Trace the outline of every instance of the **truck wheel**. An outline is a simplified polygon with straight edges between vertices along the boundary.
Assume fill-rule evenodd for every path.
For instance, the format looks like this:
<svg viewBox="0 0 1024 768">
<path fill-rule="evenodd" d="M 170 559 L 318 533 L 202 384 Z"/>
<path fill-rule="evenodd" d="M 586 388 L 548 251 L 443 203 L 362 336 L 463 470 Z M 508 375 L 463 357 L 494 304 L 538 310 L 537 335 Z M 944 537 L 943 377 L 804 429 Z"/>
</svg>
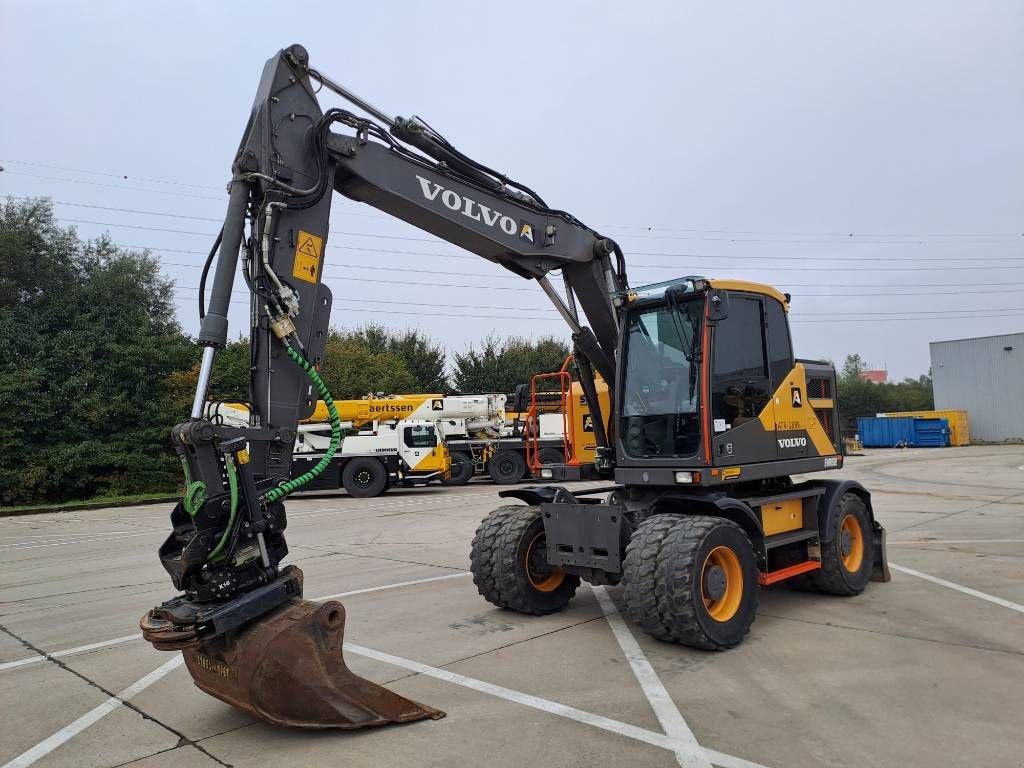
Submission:
<svg viewBox="0 0 1024 768">
<path fill-rule="evenodd" d="M 846 493 L 838 501 L 832 525 L 831 542 L 821 543 L 821 569 L 805 574 L 801 581 L 801 587 L 824 593 L 846 596 L 861 594 L 870 580 L 872 569 L 872 526 L 863 500 L 854 493 Z"/>
<path fill-rule="evenodd" d="M 387 471 L 381 462 L 376 459 L 368 457 L 361 457 L 352 459 L 346 463 L 342 475 L 342 485 L 351 496 L 358 498 L 366 498 L 380 496 L 387 488 L 388 482 Z"/>
<path fill-rule="evenodd" d="M 547 564 L 545 532 L 539 508 L 534 506 L 512 505 L 498 508 L 482 521 L 473 539 L 471 551 L 471 571 L 479 593 L 489 602 L 499 607 L 534 615 L 542 615 L 556 612 L 565 607 L 574 596 L 580 581 L 579 577 Z"/>
<path fill-rule="evenodd" d="M 472 477 L 474 473 L 474 462 L 472 457 L 469 453 L 462 451 L 455 451 L 450 454 L 451 462 L 451 471 L 449 479 L 441 481 L 442 485 L 447 486 L 458 486 L 465 485 Z"/>
<path fill-rule="evenodd" d="M 708 650 L 721 650 L 739 645 L 755 618 L 759 594 L 758 571 L 752 545 L 743 530 L 733 522 L 718 517 L 657 515 L 643 522 L 634 534 L 627 548 L 627 560 L 623 578 L 628 613 L 646 631 L 658 638 Z"/>
<path fill-rule="evenodd" d="M 497 452 L 488 463 L 488 472 L 492 480 L 498 484 L 513 484 L 520 481 L 526 473 L 526 465 L 522 453 L 512 450 L 505 449 Z"/>
<path fill-rule="evenodd" d="M 542 465 L 556 465 L 565 463 L 565 456 L 561 450 L 554 448 L 543 448 L 538 452 L 538 457 Z"/>
</svg>

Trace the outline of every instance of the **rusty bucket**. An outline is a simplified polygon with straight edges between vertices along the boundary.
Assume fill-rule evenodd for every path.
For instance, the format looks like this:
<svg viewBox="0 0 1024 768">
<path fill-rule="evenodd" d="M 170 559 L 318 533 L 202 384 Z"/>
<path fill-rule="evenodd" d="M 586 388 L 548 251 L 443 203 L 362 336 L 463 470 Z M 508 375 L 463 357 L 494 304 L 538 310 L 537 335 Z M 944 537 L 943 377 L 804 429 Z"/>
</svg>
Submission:
<svg viewBox="0 0 1024 768">
<path fill-rule="evenodd" d="M 445 713 L 405 698 L 353 673 L 345 663 L 342 651 L 346 609 L 336 600 L 321 604 L 294 597 L 277 608 L 237 630 L 210 640 L 195 642 L 182 649 L 185 663 L 196 685 L 205 692 L 264 721 L 278 725 L 320 729 L 330 728 L 351 729 L 445 717 Z"/>
</svg>

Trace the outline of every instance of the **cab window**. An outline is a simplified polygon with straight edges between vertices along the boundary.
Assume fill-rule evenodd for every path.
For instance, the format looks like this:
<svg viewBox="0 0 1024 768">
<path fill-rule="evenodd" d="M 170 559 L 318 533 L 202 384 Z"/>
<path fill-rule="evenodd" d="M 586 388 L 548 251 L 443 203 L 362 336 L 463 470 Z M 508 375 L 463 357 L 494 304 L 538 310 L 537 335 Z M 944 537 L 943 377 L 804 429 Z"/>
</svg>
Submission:
<svg viewBox="0 0 1024 768">
<path fill-rule="evenodd" d="M 715 432 L 725 431 L 757 417 L 769 400 L 771 394 L 764 338 L 764 322 L 762 312 L 762 300 L 758 297 L 746 297 L 733 294 L 730 303 L 728 316 L 715 324 L 713 334 L 713 349 L 711 393 L 712 397 L 712 414 L 715 421 Z"/>
<path fill-rule="evenodd" d="M 411 448 L 434 448 L 437 444 L 435 431 L 433 427 L 429 426 L 408 426 L 404 428 L 403 437 L 405 445 Z"/>
<path fill-rule="evenodd" d="M 778 388 L 792 369 L 794 364 L 791 342 L 786 314 L 782 304 L 775 299 L 767 298 L 765 302 L 769 361 L 773 390 Z"/>
</svg>

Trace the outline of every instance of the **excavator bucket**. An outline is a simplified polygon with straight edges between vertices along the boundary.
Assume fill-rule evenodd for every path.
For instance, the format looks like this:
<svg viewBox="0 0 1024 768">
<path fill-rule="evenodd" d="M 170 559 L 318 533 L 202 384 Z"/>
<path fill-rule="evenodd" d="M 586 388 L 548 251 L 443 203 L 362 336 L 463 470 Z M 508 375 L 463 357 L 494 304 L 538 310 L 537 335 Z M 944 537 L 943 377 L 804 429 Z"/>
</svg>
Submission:
<svg viewBox="0 0 1024 768">
<path fill-rule="evenodd" d="M 182 651 L 186 665 L 196 685 L 205 692 L 260 719 L 277 725 L 318 729 L 334 728 L 349 729 L 445 717 L 445 713 L 405 698 L 353 673 L 345 664 L 342 650 L 346 609 L 336 600 L 321 604 L 294 597 L 276 609 L 227 634 L 209 640 L 190 643 Z M 174 642 L 151 612 L 141 622 L 148 639 L 158 634 Z"/>
</svg>

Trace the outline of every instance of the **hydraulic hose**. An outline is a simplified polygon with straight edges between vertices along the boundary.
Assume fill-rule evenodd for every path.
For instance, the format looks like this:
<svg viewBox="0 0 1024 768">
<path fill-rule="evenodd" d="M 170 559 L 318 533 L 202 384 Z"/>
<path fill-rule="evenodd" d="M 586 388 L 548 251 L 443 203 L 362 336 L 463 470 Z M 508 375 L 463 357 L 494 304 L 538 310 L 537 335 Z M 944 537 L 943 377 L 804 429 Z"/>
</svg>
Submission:
<svg viewBox="0 0 1024 768">
<path fill-rule="evenodd" d="M 202 481 L 193 481 L 191 475 L 188 463 L 183 455 L 181 461 L 185 477 L 185 492 L 183 498 L 183 507 L 189 516 L 194 518 L 201 509 L 205 498 L 207 487 Z"/>
<path fill-rule="evenodd" d="M 227 473 L 230 495 L 230 509 L 229 518 L 223 534 L 215 547 L 207 557 L 207 562 L 216 562 L 223 558 L 222 552 L 232 533 L 237 513 L 239 496 L 237 473 L 233 457 L 225 454 L 225 466 Z"/>
<path fill-rule="evenodd" d="M 327 408 L 331 426 L 331 441 L 327 450 L 318 463 L 300 476 L 282 483 L 266 492 L 263 498 L 268 504 L 277 501 L 318 477 L 329 465 L 341 441 L 341 426 L 340 419 L 331 395 L 317 371 L 296 351 L 290 346 L 285 347 L 290 358 L 305 371 Z"/>
</svg>

